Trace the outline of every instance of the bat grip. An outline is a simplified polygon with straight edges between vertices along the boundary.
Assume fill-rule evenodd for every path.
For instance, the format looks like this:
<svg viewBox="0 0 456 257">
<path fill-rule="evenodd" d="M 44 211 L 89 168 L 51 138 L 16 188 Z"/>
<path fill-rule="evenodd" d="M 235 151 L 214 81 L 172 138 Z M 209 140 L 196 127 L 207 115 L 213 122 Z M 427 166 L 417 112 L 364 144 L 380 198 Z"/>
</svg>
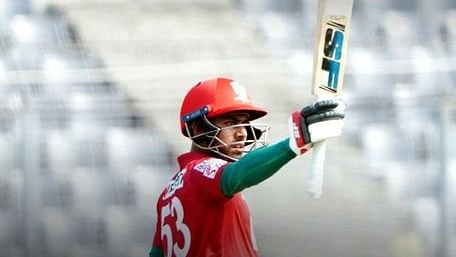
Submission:
<svg viewBox="0 0 456 257">
<path fill-rule="evenodd" d="M 321 196 L 323 183 L 324 167 L 325 158 L 326 152 L 326 141 L 324 140 L 313 144 L 313 149 L 310 172 L 308 173 L 307 186 L 307 192 L 310 197 L 314 198 L 318 198 Z"/>
</svg>

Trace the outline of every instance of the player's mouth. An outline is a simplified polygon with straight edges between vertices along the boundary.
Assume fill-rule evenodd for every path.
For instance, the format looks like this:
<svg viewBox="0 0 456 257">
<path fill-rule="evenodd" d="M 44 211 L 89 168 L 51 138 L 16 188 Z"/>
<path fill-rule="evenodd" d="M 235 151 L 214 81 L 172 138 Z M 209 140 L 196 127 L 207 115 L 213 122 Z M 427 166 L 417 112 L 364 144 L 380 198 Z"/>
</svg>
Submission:
<svg viewBox="0 0 456 257">
<path fill-rule="evenodd" d="M 230 145 L 231 149 L 235 151 L 236 152 L 242 153 L 244 150 L 244 143 L 234 143 Z"/>
<path fill-rule="evenodd" d="M 232 143 L 231 146 L 233 148 L 242 148 L 243 150 L 244 146 L 244 143 Z"/>
</svg>

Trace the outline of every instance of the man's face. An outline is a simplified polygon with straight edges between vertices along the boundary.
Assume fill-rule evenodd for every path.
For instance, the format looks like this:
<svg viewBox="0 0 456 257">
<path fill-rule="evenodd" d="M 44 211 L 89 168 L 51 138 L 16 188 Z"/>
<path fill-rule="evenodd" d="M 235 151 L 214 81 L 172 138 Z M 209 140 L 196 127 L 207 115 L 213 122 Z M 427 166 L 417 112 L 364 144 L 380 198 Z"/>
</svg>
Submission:
<svg viewBox="0 0 456 257">
<path fill-rule="evenodd" d="M 220 152 L 237 159 L 241 157 L 243 153 L 245 145 L 243 141 L 247 138 L 247 125 L 249 125 L 249 121 L 250 115 L 246 113 L 233 112 L 213 119 L 212 122 L 218 127 L 222 129 L 217 136 L 217 138 L 227 145 L 219 148 Z M 245 124 L 246 126 L 235 126 L 236 125 L 241 125 Z M 227 127 L 234 126 L 231 129 Z"/>
</svg>

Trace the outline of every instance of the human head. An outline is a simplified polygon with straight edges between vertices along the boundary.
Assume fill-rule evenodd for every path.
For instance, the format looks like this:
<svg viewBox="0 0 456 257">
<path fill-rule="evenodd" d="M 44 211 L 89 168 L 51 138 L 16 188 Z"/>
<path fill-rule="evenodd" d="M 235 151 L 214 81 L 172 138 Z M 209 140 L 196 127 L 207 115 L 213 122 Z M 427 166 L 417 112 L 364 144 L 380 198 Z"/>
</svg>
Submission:
<svg viewBox="0 0 456 257">
<path fill-rule="evenodd" d="M 227 148 L 241 144 L 249 148 L 243 152 L 250 151 L 257 147 L 257 144 L 265 145 L 269 126 L 261 124 L 253 124 L 250 122 L 267 114 L 266 109 L 252 103 L 251 99 L 244 87 L 235 81 L 227 78 L 213 78 L 198 83 L 190 89 L 184 98 L 181 108 L 180 115 L 180 119 L 181 131 L 183 135 L 190 138 L 196 146 L 204 150 L 209 150 L 226 159 L 235 160 L 239 158 L 238 156 L 231 156 L 226 150 Z M 243 140 L 234 142 L 224 142 L 220 137 L 221 133 L 226 133 L 222 131 L 232 130 L 241 127 L 245 130 L 246 135 Z M 222 119 L 229 117 L 233 117 L 233 115 L 247 117 L 240 120 L 235 124 L 228 126 L 222 126 L 216 123 Z"/>
</svg>

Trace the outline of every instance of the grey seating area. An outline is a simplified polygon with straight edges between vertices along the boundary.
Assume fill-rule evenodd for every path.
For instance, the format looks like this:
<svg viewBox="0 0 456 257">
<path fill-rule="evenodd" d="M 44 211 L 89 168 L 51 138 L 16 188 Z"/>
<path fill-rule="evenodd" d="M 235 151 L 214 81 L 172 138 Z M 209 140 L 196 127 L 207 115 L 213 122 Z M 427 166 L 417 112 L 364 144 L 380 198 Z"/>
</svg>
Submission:
<svg viewBox="0 0 456 257">
<path fill-rule="evenodd" d="M 189 148 L 189 141 L 179 134 L 178 117 L 180 101 L 189 87 L 202 79 L 217 76 L 230 76 L 246 85 L 254 100 L 269 109 L 269 115 L 259 121 L 272 125 L 271 141 L 287 136 L 287 120 L 290 113 L 313 99 L 310 93 L 314 28 L 317 0 L 2 0 L 0 7 L 0 257 L 104 257 L 147 256 L 155 226 L 155 198 L 168 177 L 176 170 L 175 156 Z M 246 190 L 245 195 L 251 207 L 257 242 L 264 257 L 355 257 L 456 257 L 456 104 L 456 0 L 355 0 L 346 71 L 344 100 L 348 104 L 344 136 L 328 143 L 324 191 L 321 200 L 309 199 L 305 193 L 305 180 L 311 157 L 310 153 L 288 164 L 275 176 L 258 186 Z"/>
<path fill-rule="evenodd" d="M 163 184 L 163 172 L 175 168 L 171 162 L 174 152 L 163 138 L 159 129 L 145 125 L 143 114 L 132 106 L 130 97 L 103 73 L 104 65 L 102 60 L 93 52 L 82 44 L 74 26 L 57 7 L 51 6 L 39 11 L 32 9 L 32 1 L 1 1 L 0 58 L 0 238 L 0 256 L 17 257 L 56 256 L 142 256 L 144 249 L 149 247 L 149 242 L 144 242 L 144 235 L 150 238 L 154 227 L 149 217 L 153 210 L 153 205 L 147 202 L 157 194 L 158 184 Z"/>
</svg>

